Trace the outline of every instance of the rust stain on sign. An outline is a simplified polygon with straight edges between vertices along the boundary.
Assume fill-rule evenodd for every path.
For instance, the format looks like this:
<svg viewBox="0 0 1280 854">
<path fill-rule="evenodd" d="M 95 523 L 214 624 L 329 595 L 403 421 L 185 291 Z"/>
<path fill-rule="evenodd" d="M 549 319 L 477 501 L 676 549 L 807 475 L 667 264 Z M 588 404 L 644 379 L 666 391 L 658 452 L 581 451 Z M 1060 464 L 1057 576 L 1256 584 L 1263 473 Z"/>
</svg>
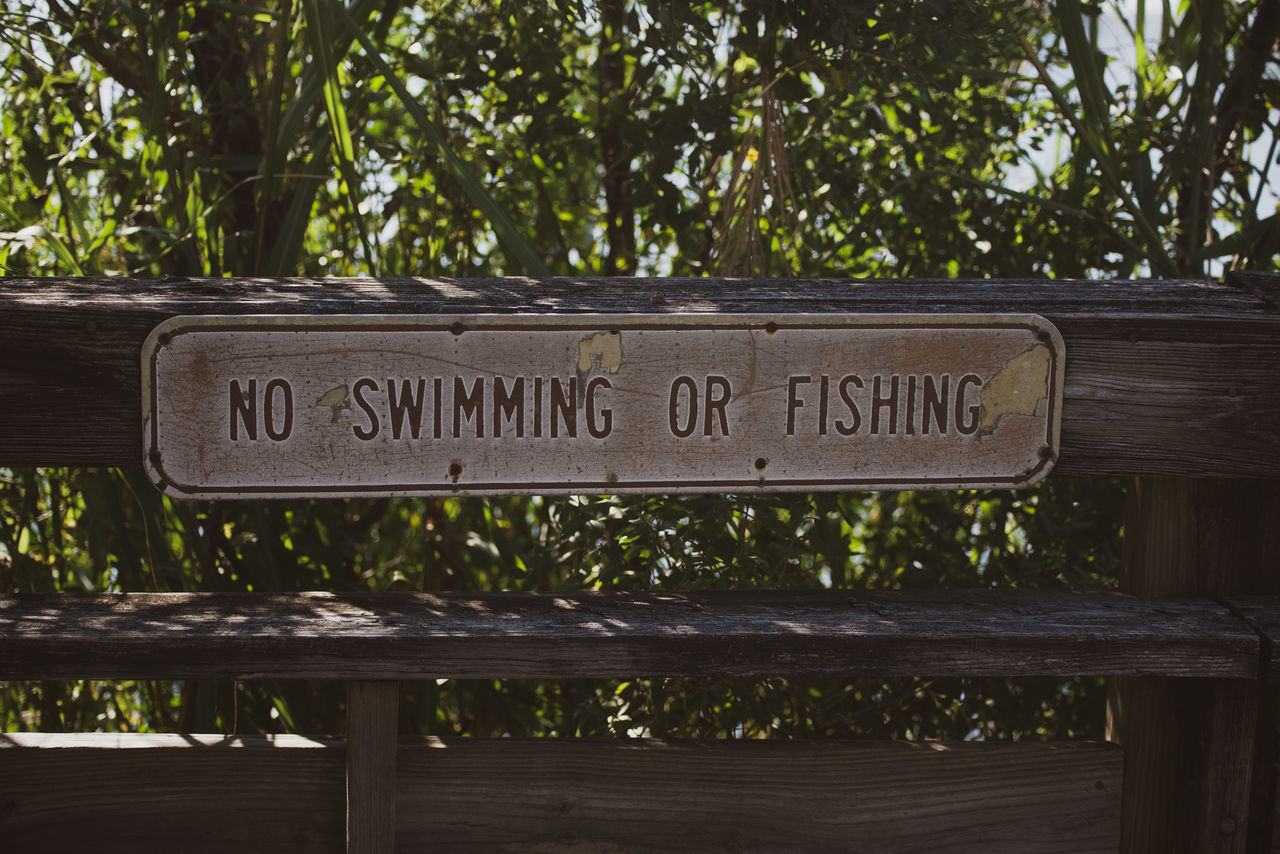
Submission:
<svg viewBox="0 0 1280 854">
<path fill-rule="evenodd" d="M 1061 337 L 1045 319 L 1028 315 L 780 315 L 179 317 L 160 324 L 143 351 L 145 464 L 154 482 L 171 495 L 187 497 L 262 497 L 603 492 L 735 492 L 1024 486 L 1046 475 L 1057 456 L 1064 359 Z"/>
</svg>

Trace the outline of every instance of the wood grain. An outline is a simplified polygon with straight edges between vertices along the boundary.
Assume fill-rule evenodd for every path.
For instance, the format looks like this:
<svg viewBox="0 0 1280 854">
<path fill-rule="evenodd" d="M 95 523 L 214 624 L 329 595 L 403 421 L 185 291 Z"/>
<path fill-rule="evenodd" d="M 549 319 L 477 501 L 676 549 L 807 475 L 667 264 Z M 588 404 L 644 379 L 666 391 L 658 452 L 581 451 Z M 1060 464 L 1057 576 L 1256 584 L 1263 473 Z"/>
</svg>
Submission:
<svg viewBox="0 0 1280 854">
<path fill-rule="evenodd" d="M 395 818 L 399 682 L 352 681 L 349 686 L 347 717 L 346 793 L 347 797 L 347 854 L 391 854 L 395 849 Z"/>
<path fill-rule="evenodd" d="M 1098 745 L 801 742 L 665 743 L 452 740 L 401 744 L 398 850 L 578 852 L 1030 852 L 1116 851 L 1120 807 L 1121 751 Z"/>
<path fill-rule="evenodd" d="M 127 854 L 164 851 L 221 854 L 229 851 L 337 854 L 343 851 L 343 744 L 295 736 L 237 737 L 180 735 L 36 734 L 0 733 L 0 847 L 7 851 L 39 854 L 89 850 Z"/>
<path fill-rule="evenodd" d="M 1280 594 L 1280 480 L 1230 480 L 1211 479 L 1198 481 L 1200 558 L 1200 576 L 1204 591 L 1213 595 Z M 1277 827 L 1276 815 L 1277 777 L 1276 773 L 1277 725 L 1280 719 L 1280 688 L 1261 682 L 1242 688 L 1252 692 L 1236 704 L 1237 711 L 1227 719 L 1248 724 L 1248 715 L 1254 716 L 1253 777 L 1248 806 L 1247 851 L 1265 850 Z M 1255 274 L 1249 278 L 1280 297 L 1280 276 Z M 1239 789 L 1211 780 L 1207 784 L 1236 797 Z M 1219 700 L 1230 698 L 1230 689 L 1219 688 Z M 1246 831 L 1237 819 L 1237 834 Z M 1266 661 L 1273 653 L 1263 653 Z"/>
<path fill-rule="evenodd" d="M 29 594 L 0 597 L 0 678 L 305 678 L 338 679 L 665 676 L 752 676 L 888 674 L 947 675 L 1162 675 L 1255 678 L 1260 644 L 1256 633 L 1222 606 L 1206 600 L 1143 601 L 1122 594 L 980 589 L 851 593 L 846 591 L 725 591 L 694 594 L 621 593 L 529 594 Z"/>
<path fill-rule="evenodd" d="M 1277 643 L 1280 643 L 1280 596 L 1227 596 L 1224 601 L 1228 605 L 1260 633 L 1265 640 L 1263 665 L 1260 676 L 1267 684 L 1280 685 L 1280 661 L 1277 661 Z"/>
<path fill-rule="evenodd" d="M 1201 721 L 1201 705 L 1185 683 L 1159 676 L 1110 680 L 1108 703 L 1108 738 L 1125 747 L 1125 808 L 1122 820 L 1122 850 L 1127 853 L 1189 851 L 1197 840 L 1194 822 L 1198 778 L 1188 770 L 1180 772 L 1180 765 L 1189 764 L 1184 754 L 1193 723 L 1181 721 L 1175 709 L 1188 709 L 1186 701 L 1191 699 Z M 1121 589 L 1144 598 L 1199 593 L 1196 484 L 1189 479 L 1133 478 L 1127 491 Z"/>
<path fill-rule="evenodd" d="M 1198 811 L 1195 816 L 1197 835 L 1194 850 L 1198 852 L 1219 852 L 1223 854 L 1240 854 L 1257 848 L 1262 839 L 1269 835 L 1269 821 L 1265 833 L 1252 834 L 1250 830 L 1262 831 L 1262 825 L 1254 821 L 1251 811 L 1254 801 L 1252 789 L 1257 783 L 1254 767 L 1257 750 L 1260 701 L 1258 683 L 1239 680 L 1212 680 L 1206 692 L 1210 700 L 1206 720 L 1199 735 L 1200 759 Z"/>
<path fill-rule="evenodd" d="M 475 739 L 402 739 L 399 746 L 397 851 L 648 852 L 1100 852 L 1117 850 L 1123 753 L 1109 745 L 1021 743 L 680 742 Z M 220 739 L 196 736 L 0 734 L 0 800 L 5 843 L 25 852 L 75 850 L 91 838 L 97 851 L 340 851 L 341 745 L 295 746 L 287 740 Z M 296 816 L 311 816 L 312 823 L 299 830 Z"/>
<path fill-rule="evenodd" d="M 1241 852 L 1258 849 L 1271 834 L 1271 805 L 1275 783 L 1271 775 L 1274 740 L 1268 719 L 1259 730 L 1261 710 L 1274 714 L 1274 692 L 1244 680 L 1147 678 L 1114 680 L 1109 701 L 1109 736 L 1125 748 L 1126 761 L 1122 851 L 1131 852 Z M 1276 489 L 1273 482 L 1137 478 L 1130 485 L 1125 525 L 1125 549 L 1121 588 L 1144 596 L 1219 595 L 1241 591 L 1275 589 L 1280 577 L 1273 569 L 1278 556 L 1275 528 Z"/>
<path fill-rule="evenodd" d="M 1044 315 L 1062 331 L 1067 353 L 1059 474 L 1136 474 L 1265 476 L 1280 474 L 1280 380 L 1273 366 L 1280 360 L 1280 312 L 1256 286 L 1209 282 L 1051 281 L 1038 282 L 660 279 L 586 279 L 170 280 L 112 279 L 0 279 L 0 316 L 7 332 L 0 341 L 0 459 L 3 465 L 136 465 L 141 462 L 139 353 L 146 334 L 163 319 L 180 314 L 502 313 L 841 312 L 970 313 L 1030 312 Z"/>
</svg>

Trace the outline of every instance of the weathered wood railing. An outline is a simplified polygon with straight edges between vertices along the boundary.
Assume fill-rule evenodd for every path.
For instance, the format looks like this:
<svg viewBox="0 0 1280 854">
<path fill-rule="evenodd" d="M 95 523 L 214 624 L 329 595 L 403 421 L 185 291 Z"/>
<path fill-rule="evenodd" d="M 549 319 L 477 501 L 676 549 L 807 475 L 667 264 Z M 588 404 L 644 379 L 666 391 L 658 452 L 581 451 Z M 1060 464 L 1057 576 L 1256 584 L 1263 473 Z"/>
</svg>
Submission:
<svg viewBox="0 0 1280 854">
<path fill-rule="evenodd" d="M 0 678 L 309 678 L 351 680 L 347 738 L 14 733 L 0 736 L 0 830 L 16 850 L 64 850 L 92 837 L 121 849 L 258 850 L 437 850 L 1006 850 L 1013 851 L 1262 850 L 1269 847 L 1275 796 L 1276 669 L 1270 653 L 1279 615 L 1280 571 L 1280 310 L 1271 299 L 1275 276 L 1239 276 L 1228 282 L 764 282 L 697 280 L 529 281 L 4 280 L 0 285 L 0 465 L 137 465 L 140 461 L 140 347 L 154 325 L 171 315 L 260 313 L 757 312 L 1037 313 L 1058 326 L 1067 350 L 1060 458 L 1054 475 L 1136 475 L 1126 527 L 1126 593 L 1059 593 L 1009 590 L 676 594 L 102 594 L 0 597 Z M 397 679 L 486 677 L 866 675 L 1113 675 L 1112 744 L 697 743 L 396 739 Z"/>
</svg>

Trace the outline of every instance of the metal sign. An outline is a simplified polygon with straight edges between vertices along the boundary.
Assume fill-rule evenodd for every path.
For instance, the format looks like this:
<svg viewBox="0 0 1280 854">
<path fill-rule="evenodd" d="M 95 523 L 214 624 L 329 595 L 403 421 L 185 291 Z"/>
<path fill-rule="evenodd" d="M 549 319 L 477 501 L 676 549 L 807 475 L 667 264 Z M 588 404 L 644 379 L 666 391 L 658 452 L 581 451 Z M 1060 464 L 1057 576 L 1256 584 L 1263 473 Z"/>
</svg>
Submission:
<svg viewBox="0 0 1280 854">
<path fill-rule="evenodd" d="M 1041 317 L 1025 315 L 662 315 L 364 316 L 210 316 L 170 318 L 153 331 L 142 351 L 146 467 L 155 484 L 172 496 L 199 498 L 547 493 L 735 492 L 1026 486 L 1046 475 L 1057 456 L 1065 350 L 1057 330 Z"/>
</svg>

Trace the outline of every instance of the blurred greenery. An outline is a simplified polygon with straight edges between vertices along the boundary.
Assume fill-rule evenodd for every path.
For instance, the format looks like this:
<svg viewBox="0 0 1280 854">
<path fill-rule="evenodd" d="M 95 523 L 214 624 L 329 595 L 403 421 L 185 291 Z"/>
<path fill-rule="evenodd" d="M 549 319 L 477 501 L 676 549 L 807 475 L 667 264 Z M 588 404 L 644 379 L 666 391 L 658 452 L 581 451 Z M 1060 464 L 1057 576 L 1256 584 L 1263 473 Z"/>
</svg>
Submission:
<svg viewBox="0 0 1280 854">
<path fill-rule="evenodd" d="M 120 0 L 10 2 L 0 12 L 0 269 L 10 275 L 674 275 L 980 277 L 1216 276 L 1231 268 L 1274 269 L 1280 248 L 1273 169 L 1280 98 L 1275 64 L 1278 18 L 1273 0 L 1188 4 L 912 0 L 904 3 L 746 0 L 729 9 L 686 1 L 642 6 L 625 0 L 400 4 L 390 0 L 154 3 Z M 1019 492 L 256 502 L 174 502 L 157 494 L 138 470 L 0 469 L 0 589 L 8 591 L 143 590 L 511 590 L 982 586 L 1107 587 L 1117 576 L 1123 484 L 1061 477 Z M 405 686 L 404 729 L 418 733 L 785 737 L 809 734 L 934 738 L 1101 737 L 1105 687 L 1099 679 L 720 680 L 429 681 Z M 0 730 L 339 731 L 342 684 L 286 682 L 10 683 L 0 686 Z"/>
</svg>

